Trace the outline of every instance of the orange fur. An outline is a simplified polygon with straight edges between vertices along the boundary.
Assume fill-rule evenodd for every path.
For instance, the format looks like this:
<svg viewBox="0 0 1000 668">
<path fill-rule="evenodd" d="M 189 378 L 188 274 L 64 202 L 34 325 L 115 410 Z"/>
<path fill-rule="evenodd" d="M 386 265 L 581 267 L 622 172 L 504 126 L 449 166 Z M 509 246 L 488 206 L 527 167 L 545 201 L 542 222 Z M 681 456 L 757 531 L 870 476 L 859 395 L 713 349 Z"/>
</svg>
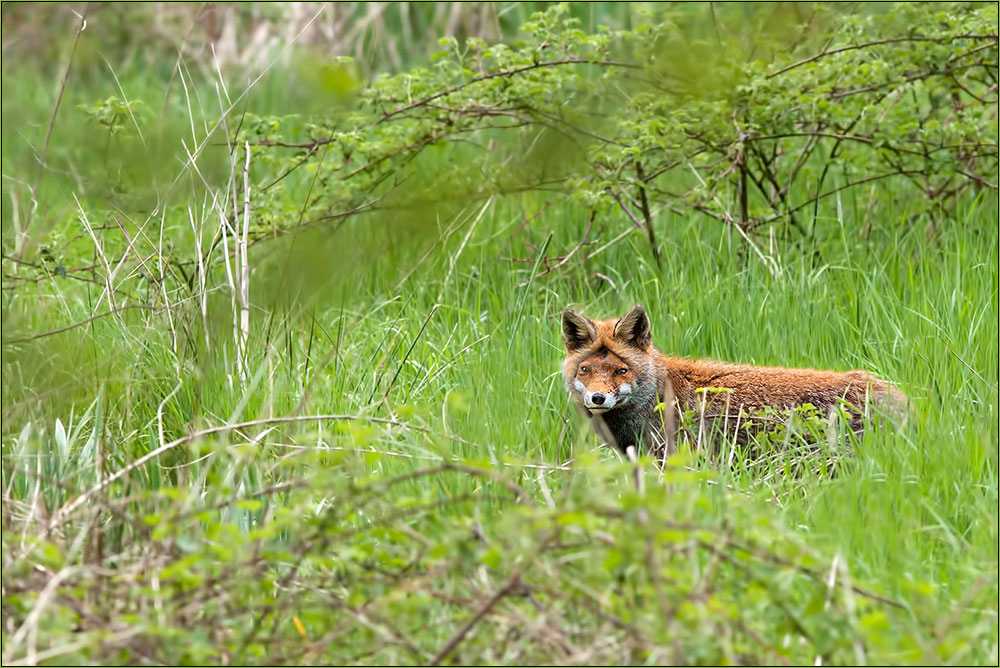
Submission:
<svg viewBox="0 0 1000 668">
<path fill-rule="evenodd" d="M 665 454 L 673 450 L 678 409 L 694 409 L 698 415 L 733 428 L 750 413 L 766 408 L 789 409 L 811 403 L 825 415 L 846 403 L 853 429 L 861 429 L 866 408 L 872 403 L 897 417 L 905 411 L 906 397 L 897 388 L 863 370 L 842 372 L 780 367 L 767 367 L 667 356 L 652 346 L 648 318 L 641 305 L 637 305 L 622 318 L 592 321 L 572 311 L 563 312 L 563 333 L 567 356 L 562 366 L 567 389 L 592 420 L 594 428 L 607 443 L 622 450 L 646 442 L 647 448 Z M 674 409 L 663 414 L 655 411 L 659 403 Z M 703 388 L 717 388 L 722 391 L 698 392 Z M 621 396 L 621 386 L 626 386 L 631 392 Z"/>
</svg>

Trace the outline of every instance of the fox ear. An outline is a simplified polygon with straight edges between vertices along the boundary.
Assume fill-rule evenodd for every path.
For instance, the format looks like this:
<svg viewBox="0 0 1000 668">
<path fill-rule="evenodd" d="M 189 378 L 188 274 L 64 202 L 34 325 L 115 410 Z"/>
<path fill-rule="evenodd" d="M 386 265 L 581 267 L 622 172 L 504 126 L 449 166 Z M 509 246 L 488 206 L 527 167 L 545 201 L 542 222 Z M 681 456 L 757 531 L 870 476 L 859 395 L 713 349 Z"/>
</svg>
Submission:
<svg viewBox="0 0 1000 668">
<path fill-rule="evenodd" d="M 596 328 L 592 322 L 578 313 L 567 309 L 562 313 L 562 330 L 564 343 L 567 351 L 572 352 L 592 343 L 598 338 Z"/>
<path fill-rule="evenodd" d="M 651 336 L 649 319 L 642 305 L 637 304 L 617 322 L 614 331 L 614 338 L 624 343 L 631 344 L 643 349 L 648 347 L 651 343 Z"/>
</svg>

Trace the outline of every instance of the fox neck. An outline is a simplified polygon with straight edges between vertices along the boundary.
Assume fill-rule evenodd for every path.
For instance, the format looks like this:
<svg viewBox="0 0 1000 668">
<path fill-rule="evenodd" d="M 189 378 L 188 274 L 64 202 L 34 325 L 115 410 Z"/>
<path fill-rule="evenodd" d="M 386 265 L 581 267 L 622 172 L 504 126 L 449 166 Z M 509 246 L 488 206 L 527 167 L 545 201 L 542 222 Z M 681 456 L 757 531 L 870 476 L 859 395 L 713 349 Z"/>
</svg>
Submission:
<svg viewBox="0 0 1000 668">
<path fill-rule="evenodd" d="M 615 439 L 610 444 L 624 453 L 627 447 L 634 446 L 641 450 L 642 441 L 649 425 L 656 419 L 656 399 L 655 392 L 651 392 L 647 395 L 633 395 L 632 400 L 626 404 L 601 413 L 592 413 L 592 419 L 603 421 L 607 428 L 608 435 Z"/>
</svg>

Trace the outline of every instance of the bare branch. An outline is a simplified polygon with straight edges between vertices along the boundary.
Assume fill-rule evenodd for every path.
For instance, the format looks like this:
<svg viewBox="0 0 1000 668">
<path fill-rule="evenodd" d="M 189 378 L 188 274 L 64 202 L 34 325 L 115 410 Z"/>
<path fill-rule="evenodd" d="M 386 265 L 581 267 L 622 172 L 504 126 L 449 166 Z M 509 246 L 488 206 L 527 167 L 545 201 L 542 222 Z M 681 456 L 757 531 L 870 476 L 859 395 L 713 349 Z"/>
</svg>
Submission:
<svg viewBox="0 0 1000 668">
<path fill-rule="evenodd" d="M 899 37 L 883 39 L 826 50 L 768 74 L 765 78 L 770 79 L 807 64 L 832 55 L 849 51 L 863 49 L 886 44 L 905 42 L 923 42 L 946 43 L 961 39 L 988 40 L 997 41 L 999 35 L 995 34 L 974 35 L 973 33 L 943 37 L 927 37 L 915 36 Z"/>
</svg>

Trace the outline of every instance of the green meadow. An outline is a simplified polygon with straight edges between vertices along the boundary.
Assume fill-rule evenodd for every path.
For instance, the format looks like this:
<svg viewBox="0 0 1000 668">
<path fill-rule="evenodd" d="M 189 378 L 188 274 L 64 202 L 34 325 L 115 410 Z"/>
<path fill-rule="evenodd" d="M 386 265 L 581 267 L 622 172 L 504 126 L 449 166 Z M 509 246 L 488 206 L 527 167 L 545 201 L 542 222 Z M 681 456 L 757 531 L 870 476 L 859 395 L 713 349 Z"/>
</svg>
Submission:
<svg viewBox="0 0 1000 668">
<path fill-rule="evenodd" d="M 491 128 L 430 144 L 343 197 L 344 209 L 366 202 L 352 215 L 322 216 L 311 208 L 320 191 L 341 193 L 323 175 L 340 154 L 270 144 L 304 142 L 309 123 L 346 132 L 363 102 L 338 87 L 365 87 L 378 74 L 428 66 L 439 47 L 413 35 L 448 27 L 428 10 L 384 11 L 357 39 L 370 61 L 328 70 L 319 55 L 282 44 L 258 67 L 233 63 L 215 69 L 208 51 L 132 43 L 150 33 L 126 25 L 149 17 L 123 6 L 90 14 L 84 32 L 71 14 L 46 8 L 49 24 L 4 5 L 4 33 L 29 41 L 48 29 L 48 48 L 3 62 L 2 656 L 9 665 L 122 664 L 919 664 L 996 665 L 998 625 L 998 205 L 995 171 L 938 207 L 908 178 L 890 178 L 838 191 L 799 211 L 800 231 L 782 222 L 741 230 L 696 206 L 653 198 L 649 220 L 631 220 L 613 200 L 592 206 L 567 179 L 548 179 L 584 154 L 544 130 Z M 902 425 L 881 423 L 859 436 L 830 433 L 816 453 L 790 432 L 758 459 L 704 457 L 687 442 L 663 470 L 643 460 L 644 490 L 635 489 L 631 465 L 600 443 L 572 405 L 563 384 L 560 313 L 569 306 L 595 318 L 620 315 L 637 302 L 650 314 L 654 345 L 668 354 L 767 365 L 870 371 L 897 384 L 912 401 Z M 829 151 L 813 155 L 786 197 L 806 203 L 826 162 L 830 189 L 857 180 Z M 638 23 L 636 7 L 576 3 L 582 32 Z M 526 4 L 495 3 L 497 41 L 515 42 L 531 17 Z M 737 212 L 739 193 L 718 190 L 717 206 Z M 996 86 L 991 134 L 981 140 L 996 156 Z M 677 176 L 677 188 L 697 186 L 694 167 Z M 332 109 L 338 121 L 315 121 Z"/>
</svg>

